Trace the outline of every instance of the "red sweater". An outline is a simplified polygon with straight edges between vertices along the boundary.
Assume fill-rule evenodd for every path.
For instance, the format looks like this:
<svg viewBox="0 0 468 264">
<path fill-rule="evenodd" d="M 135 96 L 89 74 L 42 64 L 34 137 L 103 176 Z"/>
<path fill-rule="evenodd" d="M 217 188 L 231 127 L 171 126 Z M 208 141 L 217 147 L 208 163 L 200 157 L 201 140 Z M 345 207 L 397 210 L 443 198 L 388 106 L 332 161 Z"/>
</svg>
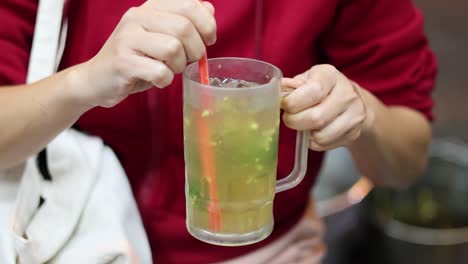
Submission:
<svg viewBox="0 0 468 264">
<path fill-rule="evenodd" d="M 429 49 L 423 31 L 422 17 L 409 0 L 265 0 L 211 0 L 215 7 L 218 26 L 218 43 L 207 50 L 210 57 L 227 56 L 256 57 L 277 65 L 288 77 L 303 72 L 316 63 L 331 63 L 350 78 L 371 91 L 386 104 L 407 106 L 420 111 L 430 119 L 432 105 L 431 94 L 436 72 L 435 58 Z M 164 263 L 206 263 L 238 256 L 249 252 L 278 238 L 300 219 L 322 160 L 322 153 L 310 152 L 308 173 L 304 181 L 296 188 L 277 195 L 274 202 L 275 232 L 265 241 L 255 245 L 240 247 L 217 247 L 197 241 L 188 234 L 185 227 L 184 166 L 183 152 L 181 80 L 179 75 L 170 87 L 133 95 L 112 109 L 95 108 L 84 115 L 77 123 L 85 130 L 100 137 L 115 150 L 125 168 L 133 188 L 151 245 L 155 262 Z M 61 67 L 65 68 L 87 60 L 97 53 L 113 30 L 122 15 L 129 7 L 141 4 L 144 0 L 71 0 L 69 8 L 69 36 Z M 23 83 L 25 79 L 37 4 L 37 0 L 0 0 L 0 86 Z M 283 126 L 281 132 L 278 177 L 284 177 L 291 169 L 293 162 L 295 133 Z"/>
</svg>

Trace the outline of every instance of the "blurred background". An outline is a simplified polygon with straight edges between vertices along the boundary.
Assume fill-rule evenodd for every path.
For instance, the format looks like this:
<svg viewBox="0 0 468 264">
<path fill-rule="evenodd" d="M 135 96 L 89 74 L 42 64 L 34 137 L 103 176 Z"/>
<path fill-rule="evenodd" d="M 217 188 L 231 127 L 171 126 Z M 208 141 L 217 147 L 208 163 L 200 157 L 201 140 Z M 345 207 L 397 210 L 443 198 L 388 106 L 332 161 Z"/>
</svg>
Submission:
<svg viewBox="0 0 468 264">
<path fill-rule="evenodd" d="M 408 189 L 399 191 L 373 188 L 371 184 L 361 177 L 354 167 L 349 155 L 344 149 L 329 152 L 318 183 L 312 192 L 318 202 L 318 210 L 328 226 L 326 237 L 329 248 L 325 264 L 366 263 L 426 263 L 449 264 L 468 263 L 468 63 L 468 0 L 414 0 L 415 4 L 421 9 L 425 17 L 425 29 L 432 47 L 438 58 L 439 64 L 439 73 L 437 86 L 434 93 L 436 118 L 428 168 L 417 183 Z"/>
</svg>

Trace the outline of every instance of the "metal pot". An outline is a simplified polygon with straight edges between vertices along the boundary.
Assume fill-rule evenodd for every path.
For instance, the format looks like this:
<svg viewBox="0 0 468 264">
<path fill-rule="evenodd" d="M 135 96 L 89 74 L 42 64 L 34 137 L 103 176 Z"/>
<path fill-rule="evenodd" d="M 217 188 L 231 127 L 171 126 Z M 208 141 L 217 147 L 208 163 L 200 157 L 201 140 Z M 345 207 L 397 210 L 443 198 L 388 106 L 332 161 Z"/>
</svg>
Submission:
<svg viewBox="0 0 468 264">
<path fill-rule="evenodd" d="M 371 213 L 371 218 L 381 236 L 374 236 L 374 248 L 380 256 L 380 263 L 401 263 L 449 264 L 468 263 L 468 147 L 458 142 L 443 140 L 436 140 L 431 145 L 428 169 L 419 182 L 406 190 L 375 189 L 369 198 L 368 205 Z"/>
</svg>

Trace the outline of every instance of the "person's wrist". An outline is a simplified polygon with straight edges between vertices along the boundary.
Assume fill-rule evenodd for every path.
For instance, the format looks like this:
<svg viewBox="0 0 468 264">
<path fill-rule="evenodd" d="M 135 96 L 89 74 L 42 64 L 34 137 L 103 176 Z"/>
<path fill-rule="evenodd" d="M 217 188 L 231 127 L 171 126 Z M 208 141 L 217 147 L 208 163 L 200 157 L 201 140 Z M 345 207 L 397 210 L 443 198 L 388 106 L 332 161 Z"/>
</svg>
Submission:
<svg viewBox="0 0 468 264">
<path fill-rule="evenodd" d="M 87 62 L 74 66 L 66 70 L 64 78 L 66 90 L 64 97 L 65 102 L 76 109 L 78 111 L 83 112 L 83 113 L 96 106 L 92 99 L 92 95 L 89 93 L 89 89 L 92 85 L 90 81 L 89 70 L 89 66 Z"/>
<path fill-rule="evenodd" d="M 366 90 L 361 87 L 356 83 L 352 82 L 354 88 L 360 97 L 364 108 L 365 114 L 365 118 L 362 124 L 360 136 L 355 140 L 355 144 L 361 141 L 366 138 L 374 136 L 376 132 L 376 107 L 375 100 L 371 94 Z"/>
<path fill-rule="evenodd" d="M 365 107 L 365 119 L 363 123 L 362 132 L 363 135 L 370 134 L 374 133 L 375 129 L 375 119 L 376 115 L 375 104 L 374 105 L 369 98 L 368 93 L 366 90 L 364 95 L 362 95 L 363 99 L 363 103 Z"/>
</svg>

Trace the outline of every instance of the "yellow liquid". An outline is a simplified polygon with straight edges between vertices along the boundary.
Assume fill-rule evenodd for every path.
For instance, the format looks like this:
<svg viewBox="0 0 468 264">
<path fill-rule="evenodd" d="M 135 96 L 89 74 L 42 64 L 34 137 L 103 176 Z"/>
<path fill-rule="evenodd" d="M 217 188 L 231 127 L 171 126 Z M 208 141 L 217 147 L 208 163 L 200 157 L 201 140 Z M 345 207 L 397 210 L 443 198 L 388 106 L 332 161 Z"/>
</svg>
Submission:
<svg viewBox="0 0 468 264">
<path fill-rule="evenodd" d="M 212 232 L 227 234 L 244 234 L 255 231 L 267 226 L 273 225 L 272 206 L 275 190 L 277 164 L 279 111 L 279 106 L 275 103 L 270 107 L 252 111 L 244 108 L 240 102 L 232 102 L 229 98 L 225 98 L 215 106 L 216 110 L 211 110 L 195 108 L 188 104 L 184 104 L 184 130 L 187 191 L 187 210 L 188 224 L 193 227 L 199 228 Z M 198 125 L 197 121 L 201 118 L 205 119 L 204 123 L 208 125 L 210 133 L 210 141 L 205 144 L 212 149 L 216 174 L 215 179 L 209 179 L 203 173 L 200 146 L 204 142 L 199 142 Z M 212 180 L 216 181 L 218 200 L 221 218 L 221 230 L 211 230 L 208 210 L 210 203 L 209 187 Z"/>
</svg>

